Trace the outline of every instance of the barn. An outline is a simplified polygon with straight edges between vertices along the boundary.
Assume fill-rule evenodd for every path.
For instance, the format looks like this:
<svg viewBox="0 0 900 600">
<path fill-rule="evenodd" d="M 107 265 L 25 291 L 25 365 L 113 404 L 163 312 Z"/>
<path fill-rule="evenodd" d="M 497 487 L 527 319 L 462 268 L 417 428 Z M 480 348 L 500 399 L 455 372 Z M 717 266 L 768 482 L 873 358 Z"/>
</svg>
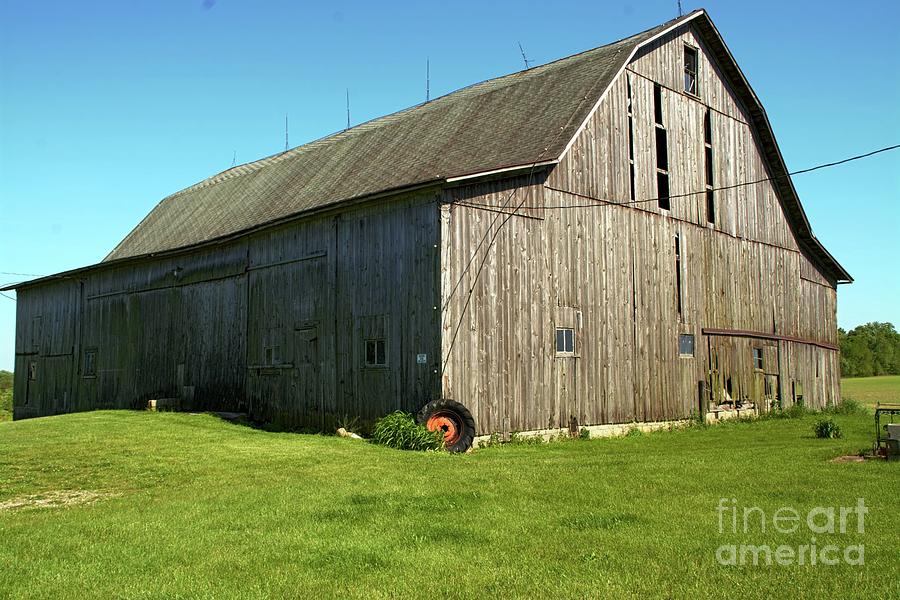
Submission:
<svg viewBox="0 0 900 600">
<path fill-rule="evenodd" d="M 840 402 L 835 289 L 852 278 L 813 235 L 764 110 L 707 13 L 700 10 L 614 43 L 470 87 L 267 158 L 232 168 L 165 198 L 98 264 L 18 284 L 14 415 L 16 419 L 104 408 L 142 408 L 152 399 L 169 399 L 183 409 L 246 411 L 256 420 L 326 430 L 348 416 L 367 422 L 396 409 L 416 412 L 435 400 L 453 400 L 470 412 L 477 435 L 623 423 L 671 421 L 725 407 L 765 410 L 797 404 L 818 407 Z"/>
</svg>

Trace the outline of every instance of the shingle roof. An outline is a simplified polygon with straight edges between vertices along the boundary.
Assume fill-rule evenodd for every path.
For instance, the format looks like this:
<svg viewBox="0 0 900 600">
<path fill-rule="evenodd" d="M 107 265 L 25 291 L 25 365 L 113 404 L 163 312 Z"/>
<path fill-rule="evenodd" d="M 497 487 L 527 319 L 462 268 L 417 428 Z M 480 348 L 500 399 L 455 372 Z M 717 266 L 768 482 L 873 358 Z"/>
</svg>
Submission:
<svg viewBox="0 0 900 600">
<path fill-rule="evenodd" d="M 675 23 L 670 22 L 628 38 L 551 63 L 467 87 L 424 104 L 374 120 L 277 155 L 232 168 L 163 199 L 143 221 L 106 257 L 107 261 L 190 246 L 250 229 L 285 217 L 386 191 L 474 173 L 556 159 L 637 45 Z"/>
<path fill-rule="evenodd" d="M 852 278 L 814 236 L 762 106 L 708 15 L 701 9 L 634 36 L 548 64 L 467 87 L 433 101 L 374 120 L 286 152 L 227 170 L 164 199 L 101 263 L 9 286 L 0 291 L 22 288 L 119 263 L 137 261 L 150 254 L 180 252 L 194 246 L 225 238 L 300 214 L 377 194 L 465 175 L 558 160 L 608 86 L 638 46 L 666 30 L 689 20 L 696 26 L 747 109 L 791 225 L 803 249 L 838 282 L 852 282 Z"/>
</svg>

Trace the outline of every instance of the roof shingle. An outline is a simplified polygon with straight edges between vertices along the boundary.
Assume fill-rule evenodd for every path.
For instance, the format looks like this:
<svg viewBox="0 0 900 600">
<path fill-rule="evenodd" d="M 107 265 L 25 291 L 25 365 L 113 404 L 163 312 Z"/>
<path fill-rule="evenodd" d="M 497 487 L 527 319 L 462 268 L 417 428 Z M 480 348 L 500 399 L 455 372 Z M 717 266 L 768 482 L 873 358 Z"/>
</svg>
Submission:
<svg viewBox="0 0 900 600">
<path fill-rule="evenodd" d="M 637 45 L 673 24 L 669 22 L 629 38 L 534 68 L 477 84 L 417 106 L 374 120 L 299 147 L 225 171 L 163 199 L 143 221 L 103 260 L 108 261 L 191 246 L 257 227 L 293 215 L 386 191 L 475 173 L 557 159 L 601 95 Z"/>
</svg>

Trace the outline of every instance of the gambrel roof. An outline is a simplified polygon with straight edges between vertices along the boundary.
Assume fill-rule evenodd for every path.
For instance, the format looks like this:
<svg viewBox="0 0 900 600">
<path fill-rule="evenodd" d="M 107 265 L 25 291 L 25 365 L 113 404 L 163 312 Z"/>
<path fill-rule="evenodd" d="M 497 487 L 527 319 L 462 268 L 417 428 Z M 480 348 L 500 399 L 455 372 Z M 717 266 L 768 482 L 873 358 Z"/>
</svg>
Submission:
<svg viewBox="0 0 900 600">
<path fill-rule="evenodd" d="M 789 176 L 766 114 L 706 12 L 699 10 L 623 40 L 524 71 L 476 84 L 420 105 L 360 125 L 285 152 L 227 170 L 163 199 L 104 260 L 104 264 L 176 251 L 224 239 L 316 211 L 389 193 L 472 175 L 558 163 L 619 74 L 641 47 L 688 21 L 695 25 L 737 95 L 747 108 L 785 212 L 803 250 L 835 281 L 853 280 L 814 236 Z"/>
<path fill-rule="evenodd" d="M 602 94 L 639 44 L 672 25 L 665 24 L 621 41 L 531 69 L 476 84 L 412 108 L 374 120 L 277 155 L 227 170 L 166 198 L 108 255 L 107 260 L 161 251 L 206 241 L 289 216 L 378 193 L 469 174 L 557 159 Z"/>
</svg>

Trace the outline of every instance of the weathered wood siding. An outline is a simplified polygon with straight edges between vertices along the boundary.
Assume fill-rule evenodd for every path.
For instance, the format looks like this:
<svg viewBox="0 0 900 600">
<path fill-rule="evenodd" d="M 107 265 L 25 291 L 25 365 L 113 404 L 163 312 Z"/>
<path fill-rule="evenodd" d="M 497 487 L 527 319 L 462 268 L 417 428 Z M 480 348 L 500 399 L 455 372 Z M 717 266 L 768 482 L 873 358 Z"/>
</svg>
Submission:
<svg viewBox="0 0 900 600">
<path fill-rule="evenodd" d="M 699 382 L 705 382 L 711 399 L 772 403 L 780 387 L 782 404 L 790 404 L 800 386 L 804 403 L 815 407 L 839 400 L 837 352 L 826 347 L 783 340 L 702 334 L 704 329 L 752 331 L 836 345 L 836 287 L 803 255 L 773 187 L 768 182 L 715 192 L 716 222 L 708 224 L 705 193 L 679 197 L 705 188 L 704 113 L 710 112 L 715 188 L 766 178 L 768 173 L 743 107 L 720 76 L 689 27 L 683 27 L 637 55 L 612 88 L 560 164 L 544 177 L 513 181 L 519 188 L 510 202 L 510 183 L 478 184 L 446 192 L 442 212 L 444 356 L 443 394 L 472 406 L 481 433 L 568 426 L 573 418 L 580 424 L 679 419 L 706 408 L 699 395 Z M 653 82 L 661 83 L 663 122 L 667 133 L 671 210 L 662 210 L 657 203 Z M 683 43 L 700 49 L 699 98 L 683 93 Z M 635 199 L 630 192 L 627 105 L 628 82 L 634 103 Z M 555 328 L 575 328 L 577 340 L 575 356 L 555 355 Z M 521 203 L 527 210 L 505 223 L 490 250 L 487 243 L 506 215 L 471 207 L 478 204 L 513 209 Z M 678 345 L 680 333 L 694 335 L 694 357 L 681 357 Z M 676 294 L 676 235 L 680 249 L 681 313 Z M 763 369 L 755 368 L 754 347 L 764 353 Z M 475 267 L 486 260 L 478 281 Z"/>
<path fill-rule="evenodd" d="M 439 347 L 438 212 L 435 192 L 421 192 L 294 222 L 204 249 L 88 271 L 72 279 L 50 282 L 21 290 L 17 316 L 15 418 L 101 408 L 141 408 L 150 399 L 175 398 L 183 409 L 248 410 L 255 417 L 288 426 L 331 428 L 343 415 L 370 420 L 394 409 L 417 410 L 438 392 Z M 385 339 L 389 355 L 386 366 L 366 369 L 363 361 L 366 337 Z M 86 353 L 93 353 L 94 373 L 85 370 Z M 428 357 L 423 365 L 416 361 L 419 353 Z"/>
</svg>

